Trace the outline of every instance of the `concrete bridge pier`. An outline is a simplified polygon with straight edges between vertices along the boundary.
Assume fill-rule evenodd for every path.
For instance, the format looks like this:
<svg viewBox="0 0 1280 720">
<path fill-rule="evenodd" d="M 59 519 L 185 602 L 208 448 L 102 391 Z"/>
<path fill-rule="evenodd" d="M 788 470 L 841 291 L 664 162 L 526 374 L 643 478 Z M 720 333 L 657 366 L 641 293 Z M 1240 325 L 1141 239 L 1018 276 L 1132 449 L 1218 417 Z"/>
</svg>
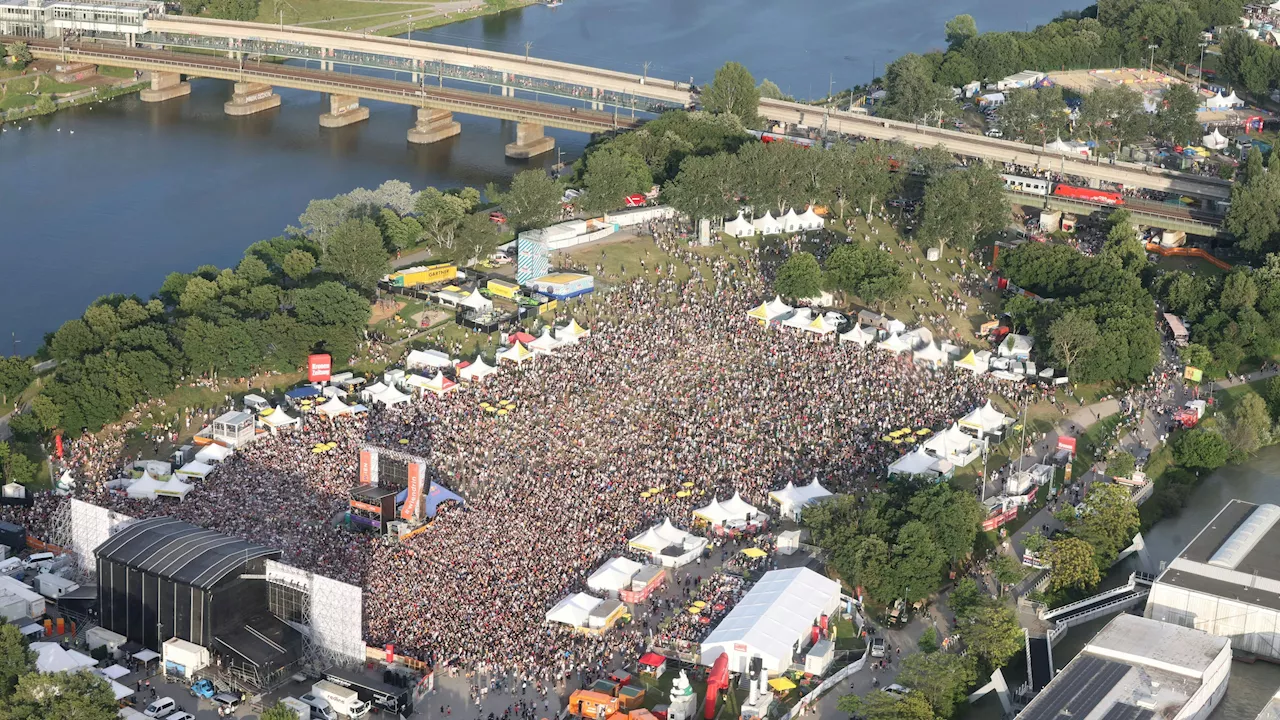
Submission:
<svg viewBox="0 0 1280 720">
<path fill-rule="evenodd" d="M 528 159 L 552 150 L 554 146 L 554 139 L 544 135 L 544 129 L 542 125 L 520 122 L 517 127 L 516 142 L 505 145 L 505 154 L 508 158 L 517 159 Z"/>
<path fill-rule="evenodd" d="M 592 88 L 591 92 L 593 100 L 591 104 L 591 109 L 595 111 L 603 111 L 604 107 L 603 103 L 598 101 L 598 99 L 600 92 L 598 88 Z"/>
<path fill-rule="evenodd" d="M 190 94 L 191 90 L 190 83 L 182 81 L 181 73 L 175 72 L 151 71 L 151 87 L 140 92 L 139 97 L 144 102 L 161 102 Z"/>
<path fill-rule="evenodd" d="M 330 112 L 323 114 L 319 117 L 320 127 L 331 128 L 344 127 L 368 119 L 370 113 L 368 108 L 359 106 L 359 97 L 347 95 L 330 94 Z"/>
<path fill-rule="evenodd" d="M 277 107 L 282 103 L 280 97 L 274 93 L 272 86 L 260 83 L 246 82 L 235 82 L 232 99 L 224 104 L 224 112 L 231 116 L 244 116 L 260 112 Z"/>
<path fill-rule="evenodd" d="M 416 112 L 416 125 L 408 131 L 407 138 L 408 142 L 418 144 L 428 144 L 440 141 L 457 135 L 461 133 L 460 123 L 454 120 L 450 111 L 428 108 L 419 108 Z"/>
</svg>

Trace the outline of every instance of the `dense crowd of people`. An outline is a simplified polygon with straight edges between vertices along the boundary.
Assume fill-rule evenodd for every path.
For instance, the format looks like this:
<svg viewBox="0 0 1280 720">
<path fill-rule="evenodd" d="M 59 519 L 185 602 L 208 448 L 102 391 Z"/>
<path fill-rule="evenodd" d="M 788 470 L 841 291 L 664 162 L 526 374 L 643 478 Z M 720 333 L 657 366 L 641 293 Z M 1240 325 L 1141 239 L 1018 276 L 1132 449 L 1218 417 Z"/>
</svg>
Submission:
<svg viewBox="0 0 1280 720">
<path fill-rule="evenodd" d="M 929 367 L 873 349 L 785 329 L 762 327 L 745 313 L 768 295 L 759 249 L 743 245 L 738 252 L 704 253 L 686 243 L 684 227 L 651 226 L 664 257 L 645 258 L 641 276 L 603 291 L 577 319 L 592 330 L 590 337 L 474 386 L 331 422 L 309 414 L 301 426 L 272 434 L 238 451 L 180 502 L 131 500 L 106 485 L 130 464 L 114 441 L 84 439 L 72 442 L 68 463 L 83 498 L 138 517 L 168 515 L 283 550 L 283 562 L 364 587 L 364 632 L 370 644 L 393 642 L 400 651 L 440 666 L 510 671 L 542 686 L 643 648 L 654 629 L 669 640 L 693 641 L 709 623 L 687 613 L 661 627 L 652 616 L 681 601 L 656 601 L 629 625 L 597 637 L 544 622 L 545 611 L 566 594 L 585 589 L 585 578 L 609 557 L 626 552 L 627 539 L 665 518 L 689 528 L 692 509 L 736 492 L 764 510 L 770 489 L 817 479 L 835 493 L 873 489 L 902 448 L 880 439 L 898 427 L 942 428 L 999 389 L 1020 404 L 1023 391 L 985 376 Z M 432 477 L 466 498 L 465 507 L 444 508 L 422 533 L 399 544 L 350 530 L 340 521 L 358 474 L 358 448 L 367 443 L 427 457 Z M 743 590 L 741 577 L 722 572 L 687 587 L 721 616 Z M 51 504 L 43 502 L 22 518 L 38 534 Z M 484 412 L 481 402 L 515 401 L 505 417 Z M 314 452 L 317 443 L 336 443 L 328 452 Z M 676 497 L 685 483 L 694 483 L 687 497 Z"/>
</svg>

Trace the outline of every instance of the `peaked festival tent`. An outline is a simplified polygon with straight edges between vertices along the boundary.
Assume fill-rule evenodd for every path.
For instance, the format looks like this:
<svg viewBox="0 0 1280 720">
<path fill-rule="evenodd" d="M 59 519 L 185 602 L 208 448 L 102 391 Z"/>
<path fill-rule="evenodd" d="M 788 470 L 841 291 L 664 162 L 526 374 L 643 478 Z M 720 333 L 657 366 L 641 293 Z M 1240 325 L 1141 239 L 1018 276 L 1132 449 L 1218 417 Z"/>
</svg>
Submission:
<svg viewBox="0 0 1280 720">
<path fill-rule="evenodd" d="M 746 220 L 740 211 L 735 219 L 725 223 L 724 228 L 724 232 L 732 237 L 739 238 L 750 237 L 756 235 L 756 229 L 751 222 Z"/>
<path fill-rule="evenodd" d="M 959 420 L 959 425 L 963 428 L 968 428 L 978 432 L 979 436 L 998 431 L 1005 427 L 1011 418 L 993 407 L 989 399 L 984 405 L 976 408 Z"/>
<path fill-rule="evenodd" d="M 785 232 L 796 232 L 800 230 L 799 221 L 799 217 L 793 208 L 789 208 L 785 214 L 779 219 Z"/>
<path fill-rule="evenodd" d="M 822 229 L 825 225 L 825 220 L 815 212 L 811 205 L 804 213 L 797 218 L 800 230 L 815 230 Z"/>
<path fill-rule="evenodd" d="M 210 464 L 217 464 L 227 459 L 235 451 L 225 446 L 214 443 L 201 448 L 194 456 L 194 460 Z"/>
<path fill-rule="evenodd" d="M 590 335 L 590 331 L 577 323 L 576 319 L 571 319 L 570 324 L 557 329 L 555 334 L 558 341 L 562 344 L 570 344 L 577 343 L 580 339 Z"/>
<path fill-rule="evenodd" d="M 946 353 L 941 350 L 937 345 L 931 343 L 915 351 L 913 358 L 916 362 L 928 363 L 937 366 L 941 366 L 949 359 Z"/>
<path fill-rule="evenodd" d="M 953 424 L 945 431 L 935 434 L 926 441 L 922 447 L 932 455 L 937 458 L 948 461 L 955 465 L 963 467 L 969 464 L 981 454 L 983 443 L 975 439 L 961 430 L 958 424 Z"/>
<path fill-rule="evenodd" d="M 353 412 L 352 408 L 344 403 L 335 396 L 316 410 L 327 417 L 332 418 L 342 415 L 349 414 Z"/>
<path fill-rule="evenodd" d="M 718 500 L 713 499 L 709 505 L 693 510 L 694 516 L 713 525 L 721 525 L 731 517 L 731 514 L 722 508 Z"/>
<path fill-rule="evenodd" d="M 1211 134 L 1203 136 L 1202 143 L 1205 147 L 1214 150 L 1220 150 L 1226 148 L 1230 141 L 1215 128 Z"/>
<path fill-rule="evenodd" d="M 728 500 L 721 503 L 721 507 L 732 519 L 747 520 L 758 514 L 757 508 L 743 500 L 738 492 L 734 492 L 736 493 Z"/>
<path fill-rule="evenodd" d="M 979 358 L 975 352 L 971 351 L 961 359 L 955 362 L 954 367 L 971 371 L 977 374 L 983 374 L 987 372 L 989 368 L 988 363 Z"/>
<path fill-rule="evenodd" d="M 428 381 L 425 389 L 432 392 L 438 396 L 442 396 L 447 393 L 456 389 L 458 383 L 444 376 L 442 372 L 438 371 L 434 377 Z"/>
<path fill-rule="evenodd" d="M 613 594 L 630 587 L 632 579 L 645 565 L 624 557 L 615 557 L 605 563 L 587 578 L 587 587 L 595 592 Z"/>
<path fill-rule="evenodd" d="M 466 308 L 481 313 L 488 312 L 493 310 L 493 305 L 492 301 L 477 290 L 470 293 L 460 304 L 461 308 Z"/>
<path fill-rule="evenodd" d="M 801 329 L 805 329 L 814 318 L 814 312 L 809 308 L 805 307 L 801 307 L 794 310 L 790 316 L 781 320 L 781 324 L 786 327 Z"/>
<path fill-rule="evenodd" d="M 909 345 L 896 333 L 890 335 L 887 339 L 877 344 L 877 348 L 883 350 L 896 354 L 911 350 Z"/>
<path fill-rule="evenodd" d="M 779 234 L 783 232 L 783 228 L 780 222 L 772 216 L 771 212 L 767 212 L 764 216 L 754 219 L 751 223 L 758 233 L 764 235 Z"/>
<path fill-rule="evenodd" d="M 921 447 L 917 447 L 888 466 L 888 475 L 892 476 L 897 475 L 907 476 L 924 475 L 939 475 L 939 464 L 943 461 L 930 455 Z"/>
<path fill-rule="evenodd" d="M 517 340 L 514 345 L 501 351 L 497 355 L 497 360 L 499 363 L 506 362 L 512 362 L 518 365 L 526 361 L 533 359 L 534 354 L 525 347 L 524 344 Z"/>
<path fill-rule="evenodd" d="M 874 332 L 869 332 L 863 329 L 856 321 L 849 330 L 839 335 L 839 340 L 843 342 L 853 342 L 860 346 L 865 346 L 874 341 L 875 337 Z"/>
<path fill-rule="evenodd" d="M 585 593 L 577 593 L 564 598 L 545 614 L 546 621 L 560 623 L 576 627 L 586 627 L 591 613 L 603 600 Z"/>
<path fill-rule="evenodd" d="M 785 516 L 794 519 L 798 519 L 803 508 L 832 495 L 815 479 L 809 486 L 797 486 L 790 482 L 782 489 L 769 493 L 769 499 L 779 505 L 780 513 Z"/>
<path fill-rule="evenodd" d="M 296 424 L 300 421 L 297 418 L 289 416 L 278 404 L 270 413 L 260 417 L 260 421 L 271 428 L 278 428 Z"/>
<path fill-rule="evenodd" d="M 411 397 L 392 386 L 385 388 L 382 392 L 371 398 L 372 402 L 379 402 L 388 407 L 392 407 L 409 401 Z"/>
<path fill-rule="evenodd" d="M 474 361 L 464 367 L 460 368 L 458 372 L 460 379 L 467 381 L 479 381 L 491 374 L 498 371 L 497 369 L 486 364 L 481 356 L 478 355 Z"/>
<path fill-rule="evenodd" d="M 549 328 L 544 328 L 542 334 L 529 345 L 529 349 L 541 354 L 549 354 L 561 344 L 553 337 Z"/>
<path fill-rule="evenodd" d="M 405 363 L 406 369 L 412 369 L 430 367 L 435 367 L 439 368 L 452 366 L 452 362 L 448 355 L 439 351 L 429 350 L 424 351 L 418 350 L 411 350 L 407 356 Z"/>
<path fill-rule="evenodd" d="M 802 328 L 803 330 L 821 335 L 826 335 L 836 331 L 837 326 L 829 321 L 825 315 L 817 316 L 809 323 Z"/>
<path fill-rule="evenodd" d="M 190 478 L 204 479 L 215 468 L 211 465 L 201 462 L 197 460 L 184 465 L 175 472 L 175 474 Z"/>
</svg>

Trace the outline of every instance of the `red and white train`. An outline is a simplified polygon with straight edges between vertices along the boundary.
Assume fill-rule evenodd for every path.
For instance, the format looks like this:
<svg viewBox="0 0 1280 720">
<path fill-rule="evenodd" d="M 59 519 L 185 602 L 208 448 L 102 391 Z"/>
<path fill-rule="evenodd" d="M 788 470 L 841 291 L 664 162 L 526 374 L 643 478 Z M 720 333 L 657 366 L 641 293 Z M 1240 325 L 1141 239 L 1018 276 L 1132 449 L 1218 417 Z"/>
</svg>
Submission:
<svg viewBox="0 0 1280 720">
<path fill-rule="evenodd" d="M 1125 204 L 1122 193 L 1056 183 L 1045 179 L 1002 174 L 1001 176 L 1007 189 L 1022 193 L 1043 196 L 1051 195 L 1109 206 L 1120 206 Z"/>
</svg>

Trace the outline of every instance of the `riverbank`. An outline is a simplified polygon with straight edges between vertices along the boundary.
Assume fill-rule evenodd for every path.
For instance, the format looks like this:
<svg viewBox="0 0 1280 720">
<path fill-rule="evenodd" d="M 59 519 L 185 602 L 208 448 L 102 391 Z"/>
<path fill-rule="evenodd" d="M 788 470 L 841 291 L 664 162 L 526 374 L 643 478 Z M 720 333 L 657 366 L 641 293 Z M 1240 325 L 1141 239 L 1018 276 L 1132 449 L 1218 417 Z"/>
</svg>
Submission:
<svg viewBox="0 0 1280 720">
<path fill-rule="evenodd" d="M 543 3 L 545 0 L 439 0 L 435 2 L 422 2 L 415 0 L 310 0 L 291 4 L 281 15 L 274 6 L 262 3 L 257 21 L 267 23 L 277 23 L 283 20 L 287 24 L 310 28 L 356 32 L 388 36 L 429 29 Z"/>
</svg>

